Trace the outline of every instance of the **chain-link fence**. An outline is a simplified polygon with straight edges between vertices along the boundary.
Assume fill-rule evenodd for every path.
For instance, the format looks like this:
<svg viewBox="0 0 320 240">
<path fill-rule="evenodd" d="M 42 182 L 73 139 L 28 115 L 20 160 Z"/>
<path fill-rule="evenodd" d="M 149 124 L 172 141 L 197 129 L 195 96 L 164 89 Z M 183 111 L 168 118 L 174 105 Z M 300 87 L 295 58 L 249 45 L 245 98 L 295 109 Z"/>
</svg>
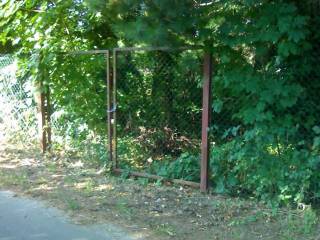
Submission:
<svg viewBox="0 0 320 240">
<path fill-rule="evenodd" d="M 52 145 L 53 149 L 66 149 L 75 153 L 79 154 L 91 161 L 103 163 L 107 161 L 107 121 L 106 100 L 107 96 L 106 91 L 106 58 L 105 54 L 98 54 L 87 52 L 80 53 L 60 54 L 54 56 L 50 59 L 51 63 L 51 68 L 47 70 L 48 79 L 47 83 L 50 94 L 50 99 L 52 134 Z"/>
<path fill-rule="evenodd" d="M 117 100 L 116 107 L 117 141 L 117 157 L 120 168 L 130 171 L 137 170 L 170 178 L 181 178 L 186 180 L 199 181 L 200 173 L 201 118 L 202 90 L 202 72 L 203 52 L 195 50 L 163 50 L 117 49 L 114 55 L 114 76 L 116 80 L 116 95 Z"/>
<path fill-rule="evenodd" d="M 116 168 L 121 168 L 127 174 L 134 170 L 169 178 L 180 178 L 191 181 L 199 181 L 200 175 L 201 119 L 203 91 L 203 50 L 136 49 L 134 48 L 64 54 L 56 54 L 47 59 L 50 63 L 50 68 L 43 71 L 43 85 L 50 97 L 50 124 L 52 131 L 53 149 L 67 149 L 76 152 L 86 152 L 87 159 L 96 159 L 101 162 L 107 162 L 111 150 L 117 160 Z M 210 163 L 210 179 L 217 192 L 242 192 L 255 190 L 261 193 L 297 191 L 298 186 L 280 190 L 279 182 L 296 182 L 309 174 L 309 179 L 317 179 L 314 175 L 318 166 L 320 139 L 320 111 L 318 102 L 319 80 L 319 72 L 317 68 L 306 69 L 298 68 L 301 58 L 290 62 L 298 70 L 285 73 L 286 66 L 279 66 L 267 71 L 259 71 L 240 62 L 225 64 L 221 62 L 216 63 L 212 83 L 212 119 L 209 130 L 211 140 Z M 2 135 L 17 136 L 11 133 L 22 134 L 25 139 L 36 139 L 38 132 L 36 102 L 34 98 L 34 87 L 29 79 L 21 77 L 17 74 L 17 62 L 11 56 L 0 56 L 0 115 Z M 316 45 L 306 60 L 308 66 L 317 66 L 319 58 L 319 49 Z M 315 180 L 310 180 L 309 184 L 316 188 L 317 184 Z"/>
<path fill-rule="evenodd" d="M 37 111 L 36 104 L 34 100 L 34 95 L 33 86 L 29 80 L 18 76 L 18 63 L 17 59 L 10 55 L 0 55 L 0 138 L 17 139 L 25 141 L 32 142 L 36 140 L 38 135 L 37 118 Z"/>
<path fill-rule="evenodd" d="M 46 139 L 46 147 L 51 147 L 52 151 L 66 150 L 77 154 L 86 153 L 82 155 L 89 159 L 101 162 L 106 162 L 106 141 L 107 137 L 106 126 L 106 59 L 104 54 L 60 54 L 46 57 L 46 61 L 51 61 L 50 68 L 40 62 L 39 53 L 19 59 L 9 55 L 0 55 L 0 117 L 1 137 L 21 142 L 39 145 L 45 138 L 39 130 L 43 128 L 42 132 L 48 133 L 49 128 L 51 134 L 51 146 L 47 145 L 50 141 Z"/>
</svg>

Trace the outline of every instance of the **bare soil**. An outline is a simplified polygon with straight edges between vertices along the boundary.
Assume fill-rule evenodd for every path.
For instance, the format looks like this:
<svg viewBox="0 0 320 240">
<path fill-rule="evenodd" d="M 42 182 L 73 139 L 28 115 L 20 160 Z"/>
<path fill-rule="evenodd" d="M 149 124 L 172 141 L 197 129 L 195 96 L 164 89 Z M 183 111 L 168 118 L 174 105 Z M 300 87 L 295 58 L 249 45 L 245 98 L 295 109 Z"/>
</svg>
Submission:
<svg viewBox="0 0 320 240">
<path fill-rule="evenodd" d="M 201 194 L 198 190 L 174 185 L 168 185 L 155 182 L 149 182 L 145 179 L 124 179 L 99 170 L 98 166 L 63 152 L 46 156 L 42 155 L 36 147 L 1 142 L 0 149 L 0 189 L 12 190 L 18 194 L 41 199 L 48 203 L 65 211 L 70 215 L 74 222 L 81 224 L 112 222 L 126 228 L 133 234 L 143 236 L 147 239 L 182 239 L 186 240 L 197 239 L 310 239 L 320 239 L 320 227 L 318 218 L 310 206 L 305 206 L 301 209 L 279 209 L 275 211 L 256 201 L 251 200 L 211 194 Z"/>
</svg>

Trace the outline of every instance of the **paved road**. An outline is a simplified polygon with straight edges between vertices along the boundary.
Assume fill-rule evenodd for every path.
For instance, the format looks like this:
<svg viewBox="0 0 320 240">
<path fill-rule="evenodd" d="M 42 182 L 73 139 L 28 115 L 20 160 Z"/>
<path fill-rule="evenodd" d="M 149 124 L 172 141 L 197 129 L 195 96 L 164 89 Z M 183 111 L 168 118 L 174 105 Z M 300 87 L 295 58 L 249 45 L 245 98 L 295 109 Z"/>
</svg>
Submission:
<svg viewBox="0 0 320 240">
<path fill-rule="evenodd" d="M 131 236 L 124 230 L 111 224 L 105 225 L 84 226 L 72 224 L 68 218 L 64 216 L 62 212 L 53 208 L 49 208 L 37 201 L 18 197 L 14 197 L 14 193 L 0 191 L 0 240 L 131 240 L 142 239 L 138 237 Z"/>
</svg>

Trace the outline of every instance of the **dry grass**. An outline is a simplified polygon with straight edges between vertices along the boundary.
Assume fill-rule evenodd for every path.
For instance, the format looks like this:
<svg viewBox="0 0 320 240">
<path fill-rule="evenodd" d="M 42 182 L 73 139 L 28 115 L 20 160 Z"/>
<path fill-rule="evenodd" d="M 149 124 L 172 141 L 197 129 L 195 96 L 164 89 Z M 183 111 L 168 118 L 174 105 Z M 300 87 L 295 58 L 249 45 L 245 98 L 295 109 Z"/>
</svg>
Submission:
<svg viewBox="0 0 320 240">
<path fill-rule="evenodd" d="M 203 195 L 196 190 L 177 186 L 165 186 L 154 183 L 149 183 L 144 180 L 123 179 L 107 175 L 97 174 L 97 169 L 79 159 L 61 155 L 42 156 L 37 149 L 2 143 L 0 149 L 0 188 L 13 190 L 17 193 L 39 198 L 45 200 L 51 204 L 68 212 L 75 222 L 84 224 L 111 221 L 125 227 L 134 234 L 144 236 L 148 239 L 274 239 L 320 239 L 319 225 L 315 212 L 308 207 L 304 210 L 281 209 L 276 213 L 259 203 L 253 201 L 214 195 Z"/>
</svg>

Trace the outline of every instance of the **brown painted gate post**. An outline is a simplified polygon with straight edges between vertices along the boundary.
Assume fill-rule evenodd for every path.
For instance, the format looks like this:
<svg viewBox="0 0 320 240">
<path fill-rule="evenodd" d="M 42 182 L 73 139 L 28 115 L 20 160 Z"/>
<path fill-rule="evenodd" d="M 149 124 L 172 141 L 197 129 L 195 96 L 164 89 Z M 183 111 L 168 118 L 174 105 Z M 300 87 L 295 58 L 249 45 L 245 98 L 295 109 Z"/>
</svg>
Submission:
<svg viewBox="0 0 320 240">
<path fill-rule="evenodd" d="M 115 50 L 114 49 L 112 56 L 112 66 L 111 68 L 110 62 L 111 56 L 110 51 L 107 51 L 106 56 L 106 70 L 107 78 L 106 76 L 107 84 L 107 115 L 108 123 L 107 121 L 108 131 L 108 145 L 109 159 L 112 163 L 113 170 L 118 168 L 117 156 L 117 152 L 116 119 L 116 110 L 117 106 L 116 99 L 116 68 L 117 60 L 116 62 L 117 54 Z"/>
<path fill-rule="evenodd" d="M 211 95 L 212 73 L 212 53 L 205 53 L 204 57 L 203 80 L 203 98 L 202 121 L 202 133 L 201 156 L 201 179 L 200 188 L 202 192 L 206 192 L 208 190 L 209 180 L 208 182 L 209 176 L 209 158 L 210 152 L 209 131 L 209 127 L 211 115 Z"/>
<path fill-rule="evenodd" d="M 117 54 L 118 56 L 116 49 L 114 49 L 113 52 L 113 93 L 112 97 L 113 105 L 112 109 L 113 113 L 113 137 L 114 141 L 113 146 L 113 163 L 114 169 L 117 169 L 119 166 L 118 162 L 117 147 Z"/>
<path fill-rule="evenodd" d="M 113 139 L 112 120 L 112 108 L 111 110 L 112 102 L 112 75 L 112 71 L 110 71 L 110 56 L 109 51 L 108 51 L 105 56 L 106 58 L 106 75 L 107 95 L 107 118 L 108 138 L 108 147 L 109 161 L 113 162 L 113 142 L 112 144 Z"/>
</svg>

